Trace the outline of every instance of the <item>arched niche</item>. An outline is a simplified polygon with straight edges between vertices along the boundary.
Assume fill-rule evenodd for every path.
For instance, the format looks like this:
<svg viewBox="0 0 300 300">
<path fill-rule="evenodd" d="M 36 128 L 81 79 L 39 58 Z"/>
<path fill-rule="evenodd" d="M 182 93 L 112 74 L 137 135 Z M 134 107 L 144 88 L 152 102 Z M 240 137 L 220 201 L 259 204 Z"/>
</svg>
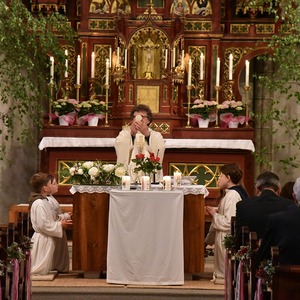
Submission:
<svg viewBox="0 0 300 300">
<path fill-rule="evenodd" d="M 169 45 L 169 41 L 167 35 L 161 30 L 157 28 L 151 27 L 144 27 L 133 34 L 129 42 L 130 68 L 130 75 L 131 79 L 159 79 L 163 78 L 166 54 L 166 49 L 168 52 Z"/>
</svg>

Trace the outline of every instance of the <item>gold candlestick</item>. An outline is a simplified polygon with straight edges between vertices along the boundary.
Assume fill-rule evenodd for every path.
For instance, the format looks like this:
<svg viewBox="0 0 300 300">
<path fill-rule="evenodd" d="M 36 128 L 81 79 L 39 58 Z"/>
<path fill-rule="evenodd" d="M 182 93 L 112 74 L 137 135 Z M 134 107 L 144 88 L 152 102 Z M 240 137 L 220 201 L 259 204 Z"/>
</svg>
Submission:
<svg viewBox="0 0 300 300">
<path fill-rule="evenodd" d="M 53 125 L 52 122 L 52 106 L 53 102 L 54 88 L 54 84 L 52 81 L 50 84 L 50 93 L 49 108 L 49 118 L 48 123 L 49 125 Z"/>
<path fill-rule="evenodd" d="M 233 89 L 234 81 L 232 80 L 228 80 L 228 99 L 229 101 L 233 100 Z"/>
<path fill-rule="evenodd" d="M 64 99 L 69 99 L 70 91 L 70 79 L 67 77 L 65 77 L 65 94 Z"/>
<path fill-rule="evenodd" d="M 219 91 L 221 90 L 221 86 L 215 86 L 216 96 L 216 104 L 217 102 L 216 109 L 216 119 L 215 128 L 219 128 L 218 110 L 219 100 Z"/>
<path fill-rule="evenodd" d="M 191 128 L 190 121 L 190 115 L 189 113 L 190 109 L 191 93 L 192 85 L 187 85 L 188 97 L 188 104 L 187 113 L 188 111 L 187 116 L 187 126 L 186 124 L 185 128 Z"/>
<path fill-rule="evenodd" d="M 79 101 L 80 99 L 80 92 L 81 84 L 75 84 L 76 92 L 76 100 Z"/>
<path fill-rule="evenodd" d="M 105 84 L 104 87 L 106 91 L 106 99 L 105 103 L 106 109 L 105 118 L 105 122 L 104 127 L 109 127 L 108 120 L 108 96 L 109 86 L 110 88 L 109 84 Z"/>
<path fill-rule="evenodd" d="M 89 85 L 90 83 L 89 90 L 89 97 L 90 99 L 94 99 L 96 96 L 95 90 L 94 89 L 94 85 L 95 79 L 93 78 L 89 78 Z"/>
<path fill-rule="evenodd" d="M 199 98 L 202 102 L 204 99 L 204 80 L 200 80 L 199 83 Z"/>
<path fill-rule="evenodd" d="M 246 127 L 249 127 L 249 122 L 248 124 L 249 116 L 249 95 L 250 87 L 249 85 L 245 85 L 244 87 L 245 93 L 245 100 L 246 116 L 246 124 L 245 122 Z"/>
</svg>

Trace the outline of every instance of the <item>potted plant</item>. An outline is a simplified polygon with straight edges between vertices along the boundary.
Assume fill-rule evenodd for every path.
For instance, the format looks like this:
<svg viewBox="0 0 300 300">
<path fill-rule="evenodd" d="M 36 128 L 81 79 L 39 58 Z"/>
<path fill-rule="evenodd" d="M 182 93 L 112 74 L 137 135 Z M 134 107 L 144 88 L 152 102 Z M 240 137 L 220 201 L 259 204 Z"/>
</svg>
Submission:
<svg viewBox="0 0 300 300">
<path fill-rule="evenodd" d="M 54 113 L 52 117 L 54 119 L 58 117 L 59 119 L 59 124 L 62 125 L 72 125 L 75 123 L 76 117 L 76 106 L 78 103 L 78 101 L 74 99 L 59 99 L 52 102 L 52 110 Z"/>
<path fill-rule="evenodd" d="M 199 127 L 208 127 L 209 122 L 211 122 L 215 121 L 215 109 L 217 105 L 217 101 L 210 101 L 206 100 L 196 99 L 193 104 L 189 111 L 189 114 L 190 112 L 192 118 L 194 118 L 198 120 Z"/>
<path fill-rule="evenodd" d="M 237 128 L 239 124 L 244 124 L 244 123 L 246 119 L 245 112 L 245 108 L 242 102 L 240 101 L 230 100 L 226 100 L 217 106 L 220 117 L 221 125 L 222 127 Z"/>
<path fill-rule="evenodd" d="M 78 121 L 80 125 L 84 125 L 87 121 L 90 125 L 94 124 L 91 122 L 95 121 L 95 125 L 99 124 L 98 123 L 98 119 L 104 118 L 106 111 L 107 113 L 105 102 L 101 101 L 97 99 L 89 99 L 91 100 L 83 101 L 81 102 L 76 105 L 76 109 L 78 113 Z"/>
</svg>

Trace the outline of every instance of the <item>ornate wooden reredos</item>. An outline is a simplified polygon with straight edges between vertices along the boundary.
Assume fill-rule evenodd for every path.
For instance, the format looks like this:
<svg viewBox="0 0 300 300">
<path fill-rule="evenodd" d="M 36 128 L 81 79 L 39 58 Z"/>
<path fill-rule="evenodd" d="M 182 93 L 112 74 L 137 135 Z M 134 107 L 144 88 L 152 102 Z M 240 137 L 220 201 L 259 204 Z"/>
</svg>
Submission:
<svg viewBox="0 0 300 300">
<path fill-rule="evenodd" d="M 221 61 L 220 83 L 221 87 L 220 103 L 232 93 L 235 100 L 244 100 L 245 70 L 245 61 L 250 60 L 250 74 L 255 71 L 255 57 L 265 52 L 266 48 L 262 40 L 271 37 L 277 30 L 273 16 L 269 15 L 261 5 L 256 8 L 249 8 L 247 0 L 226 1 L 202 0 L 133 0 L 31 0 L 30 5 L 32 12 L 56 10 L 67 15 L 73 27 L 77 29 L 80 39 L 77 49 L 69 49 L 69 74 L 74 87 L 76 79 L 76 59 L 79 54 L 81 58 L 81 77 L 80 100 L 88 99 L 92 90 L 98 99 L 106 101 L 106 59 L 110 59 L 108 99 L 110 110 L 109 123 L 113 126 L 120 126 L 128 121 L 131 108 L 137 103 L 142 102 L 148 104 L 153 110 L 159 129 L 166 136 L 172 136 L 172 129 L 186 125 L 187 101 L 187 71 L 179 67 L 184 63 L 187 68 L 187 61 L 190 57 L 193 64 L 191 97 L 192 101 L 197 98 L 201 88 L 206 99 L 214 99 L 216 95 L 215 86 L 216 78 L 216 63 L 218 56 Z M 233 81 L 232 92 L 228 86 L 229 54 L 233 54 Z M 95 52 L 95 78 L 91 81 L 91 53 Z M 204 76 L 202 84 L 200 80 L 200 56 L 202 52 L 204 56 Z M 250 78 L 250 88 L 254 83 Z M 250 102 L 254 98 L 250 92 Z M 76 95 L 75 88 L 72 92 Z"/>
</svg>

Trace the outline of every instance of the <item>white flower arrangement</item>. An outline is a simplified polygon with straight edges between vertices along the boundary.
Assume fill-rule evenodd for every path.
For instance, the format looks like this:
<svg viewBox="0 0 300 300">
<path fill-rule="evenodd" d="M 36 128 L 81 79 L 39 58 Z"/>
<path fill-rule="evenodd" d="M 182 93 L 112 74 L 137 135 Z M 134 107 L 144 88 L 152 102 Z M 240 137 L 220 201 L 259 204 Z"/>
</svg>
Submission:
<svg viewBox="0 0 300 300">
<path fill-rule="evenodd" d="M 70 177 L 71 183 L 78 184 L 86 184 L 107 185 L 120 185 L 122 176 L 126 175 L 126 170 L 122 164 L 105 164 L 100 161 L 78 161 L 68 169 L 68 175 L 65 171 L 62 175 L 66 177 Z"/>
</svg>

